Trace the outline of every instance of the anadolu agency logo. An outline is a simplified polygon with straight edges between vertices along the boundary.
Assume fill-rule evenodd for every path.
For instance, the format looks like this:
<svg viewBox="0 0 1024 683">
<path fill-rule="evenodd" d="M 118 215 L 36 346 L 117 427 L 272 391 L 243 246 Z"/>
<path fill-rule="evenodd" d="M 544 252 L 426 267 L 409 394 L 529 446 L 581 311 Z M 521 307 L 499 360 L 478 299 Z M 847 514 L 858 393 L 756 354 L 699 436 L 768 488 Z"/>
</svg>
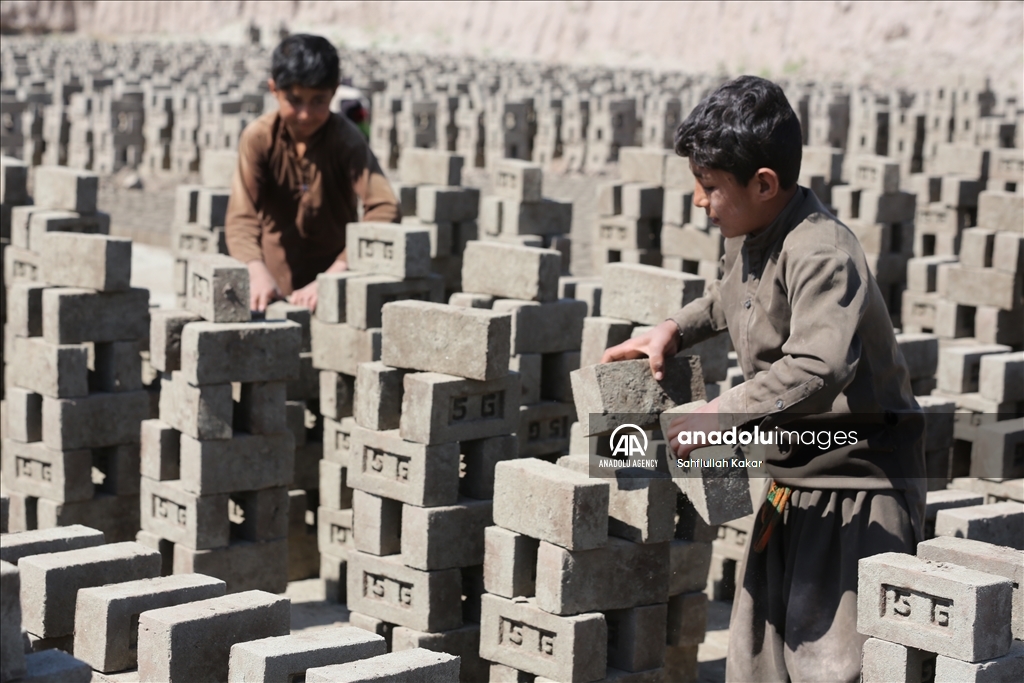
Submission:
<svg viewBox="0 0 1024 683">
<path fill-rule="evenodd" d="M 615 428 L 609 437 L 609 442 L 611 449 L 611 459 L 601 459 L 600 467 L 634 467 L 653 468 L 657 466 L 657 459 L 647 459 L 647 450 L 649 443 L 647 432 L 635 424 L 627 423 Z"/>
</svg>

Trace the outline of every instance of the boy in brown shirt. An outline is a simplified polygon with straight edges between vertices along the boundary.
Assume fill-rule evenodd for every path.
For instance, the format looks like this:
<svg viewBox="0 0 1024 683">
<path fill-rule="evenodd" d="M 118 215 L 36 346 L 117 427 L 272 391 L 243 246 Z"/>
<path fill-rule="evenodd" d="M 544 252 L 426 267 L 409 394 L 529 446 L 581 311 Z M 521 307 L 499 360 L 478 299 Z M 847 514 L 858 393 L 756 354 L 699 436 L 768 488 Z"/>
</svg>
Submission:
<svg viewBox="0 0 1024 683">
<path fill-rule="evenodd" d="M 316 276 L 323 272 L 338 272 L 346 269 L 345 224 L 359 220 L 357 204 L 362 203 L 365 221 L 394 222 L 400 218 L 396 198 L 360 131 L 349 119 L 328 109 L 340 77 L 338 53 L 325 38 L 300 33 L 284 39 L 274 51 L 269 86 L 280 108 L 257 119 L 244 129 L 239 142 L 239 156 L 226 217 L 226 242 L 231 256 L 247 264 L 250 275 L 250 308 L 261 312 L 276 298 L 287 297 L 292 303 L 315 309 L 317 298 Z"/>
<path fill-rule="evenodd" d="M 797 185 L 802 148 L 800 124 L 780 87 L 762 78 L 742 77 L 725 84 L 701 102 L 676 132 L 676 153 L 688 157 L 696 180 L 694 199 L 726 238 L 721 281 L 710 283 L 704 295 L 649 332 L 606 351 L 603 362 L 648 356 L 656 379 L 661 379 L 664 358 L 727 329 L 745 380 L 695 412 L 677 419 L 665 436 L 678 458 L 684 458 L 695 448 L 676 440 L 680 431 L 708 433 L 733 428 L 809 428 L 819 434 L 857 428 L 858 443 L 837 448 L 824 446 L 766 447 L 765 468 L 772 479 L 768 500 L 757 514 L 745 560 L 739 568 L 731 622 L 726 676 L 729 681 L 858 681 L 864 637 L 856 631 L 858 559 L 883 552 L 914 552 L 923 524 L 925 485 L 923 421 L 883 298 L 856 237 L 821 205 L 810 191 Z"/>
</svg>

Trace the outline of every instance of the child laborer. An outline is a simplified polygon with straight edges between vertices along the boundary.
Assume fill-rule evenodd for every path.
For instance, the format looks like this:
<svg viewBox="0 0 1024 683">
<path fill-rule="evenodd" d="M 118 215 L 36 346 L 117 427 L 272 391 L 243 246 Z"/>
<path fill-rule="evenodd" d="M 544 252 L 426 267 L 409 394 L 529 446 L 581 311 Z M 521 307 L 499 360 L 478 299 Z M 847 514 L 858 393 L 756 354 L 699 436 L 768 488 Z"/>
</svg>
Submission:
<svg viewBox="0 0 1024 683">
<path fill-rule="evenodd" d="M 864 637 L 856 632 L 858 559 L 882 552 L 913 552 L 923 524 L 925 481 L 922 420 L 884 300 L 855 236 L 822 206 L 814 194 L 797 185 L 802 149 L 800 125 L 780 87 L 766 80 L 745 75 L 721 86 L 698 105 L 676 132 L 675 152 L 688 158 L 695 179 L 694 200 L 726 238 L 721 281 L 710 283 L 704 295 L 647 333 L 606 351 L 603 362 L 647 356 L 656 379 L 661 379 L 664 358 L 727 329 L 745 380 L 696 412 L 677 419 L 666 436 L 679 458 L 693 450 L 674 439 L 681 430 L 710 432 L 729 428 L 813 425 L 816 431 L 856 426 L 859 442 L 839 448 L 769 446 L 764 466 L 772 480 L 767 501 L 756 516 L 746 557 L 739 569 L 731 622 L 726 674 L 729 681 L 858 681 Z"/>
<path fill-rule="evenodd" d="M 226 217 L 226 239 L 230 255 L 247 264 L 250 275 L 250 308 L 261 312 L 274 299 L 285 295 L 292 303 L 314 309 L 317 299 L 316 278 L 319 273 L 346 270 L 345 224 L 358 220 L 356 200 L 362 200 L 365 221 L 392 222 L 400 218 L 396 198 L 359 128 L 343 115 L 331 112 L 329 106 L 339 82 L 339 59 L 336 49 L 323 37 L 297 33 L 286 38 L 274 49 L 269 87 L 280 108 L 260 117 L 246 127 L 239 141 L 239 155 Z"/>
</svg>

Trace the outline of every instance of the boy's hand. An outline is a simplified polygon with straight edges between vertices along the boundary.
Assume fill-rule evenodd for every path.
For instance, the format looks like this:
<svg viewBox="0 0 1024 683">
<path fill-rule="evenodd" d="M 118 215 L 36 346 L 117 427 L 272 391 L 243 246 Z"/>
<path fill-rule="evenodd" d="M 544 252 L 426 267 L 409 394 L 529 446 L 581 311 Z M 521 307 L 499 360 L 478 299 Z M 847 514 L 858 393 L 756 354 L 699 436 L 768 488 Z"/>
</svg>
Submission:
<svg viewBox="0 0 1024 683">
<path fill-rule="evenodd" d="M 247 263 L 250 279 L 250 309 L 259 312 L 265 311 L 268 305 L 275 300 L 281 298 L 281 293 L 273 277 L 262 260 L 253 260 Z"/>
<path fill-rule="evenodd" d="M 682 445 L 677 440 L 678 434 L 683 431 L 710 433 L 720 431 L 718 415 L 718 398 L 698 408 L 692 412 L 682 415 L 671 422 L 669 429 L 665 436 L 666 441 L 672 453 L 678 458 L 685 458 L 695 449 L 705 447 L 701 445 Z"/>
<path fill-rule="evenodd" d="M 288 299 L 291 304 L 308 308 L 311 311 L 315 311 L 318 298 L 318 292 L 317 281 L 315 280 L 309 284 L 302 288 L 293 292 Z"/>
<path fill-rule="evenodd" d="M 655 380 L 663 380 L 664 359 L 675 355 L 678 350 L 678 339 L 679 329 L 673 321 L 669 320 L 662 323 L 645 333 L 606 350 L 601 359 L 601 363 L 606 363 L 614 361 L 637 359 L 645 356 L 649 358 L 651 370 Z"/>
</svg>

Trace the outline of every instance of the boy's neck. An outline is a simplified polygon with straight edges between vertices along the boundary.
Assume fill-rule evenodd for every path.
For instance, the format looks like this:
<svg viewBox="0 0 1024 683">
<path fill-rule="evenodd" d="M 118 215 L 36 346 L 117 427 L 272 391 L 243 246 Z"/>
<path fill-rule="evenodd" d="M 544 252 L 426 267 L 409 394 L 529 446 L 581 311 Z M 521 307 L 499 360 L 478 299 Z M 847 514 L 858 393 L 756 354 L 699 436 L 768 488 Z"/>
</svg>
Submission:
<svg viewBox="0 0 1024 683">
<path fill-rule="evenodd" d="M 792 200 L 799 190 L 799 186 L 795 184 L 791 188 L 784 190 L 780 190 L 776 196 L 765 207 L 765 220 L 762 226 L 750 234 L 756 235 L 761 233 L 773 224 L 786 208 Z"/>
</svg>

